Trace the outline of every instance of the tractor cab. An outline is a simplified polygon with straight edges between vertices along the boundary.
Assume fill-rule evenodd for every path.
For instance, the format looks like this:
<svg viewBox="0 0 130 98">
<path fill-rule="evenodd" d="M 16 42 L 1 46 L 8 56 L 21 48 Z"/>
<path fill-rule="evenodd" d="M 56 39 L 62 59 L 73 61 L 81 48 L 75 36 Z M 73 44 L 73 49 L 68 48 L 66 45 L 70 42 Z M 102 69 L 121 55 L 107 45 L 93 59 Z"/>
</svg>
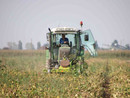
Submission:
<svg viewBox="0 0 130 98">
<path fill-rule="evenodd" d="M 76 29 L 77 28 L 60 27 L 61 28 L 57 28 L 49 29 L 49 33 L 47 33 L 47 41 L 49 42 L 49 46 L 47 50 L 46 51 L 46 64 L 48 72 L 54 71 L 59 72 L 61 72 L 70 71 L 70 70 L 73 65 L 77 66 L 78 69 L 81 73 L 81 65 L 83 69 L 84 55 L 85 48 L 89 51 L 92 56 L 96 56 L 97 54 L 95 45 L 95 41 L 93 36 L 90 30 L 86 30 L 84 31 Z M 68 42 L 66 43 L 62 43 L 61 45 L 60 41 L 62 37 L 63 34 L 67 40 L 68 38 Z"/>
</svg>

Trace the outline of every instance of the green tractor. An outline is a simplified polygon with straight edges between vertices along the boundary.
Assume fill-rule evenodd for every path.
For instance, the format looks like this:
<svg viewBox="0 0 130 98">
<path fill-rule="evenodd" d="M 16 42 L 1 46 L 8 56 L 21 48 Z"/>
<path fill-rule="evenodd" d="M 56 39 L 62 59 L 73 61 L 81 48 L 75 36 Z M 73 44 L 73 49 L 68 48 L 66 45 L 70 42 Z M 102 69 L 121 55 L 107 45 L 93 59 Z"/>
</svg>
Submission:
<svg viewBox="0 0 130 98">
<path fill-rule="evenodd" d="M 46 65 L 47 71 L 48 73 L 53 72 L 69 72 L 73 70 L 77 71 L 78 73 L 82 73 L 84 68 L 84 53 L 86 48 L 92 56 L 96 56 L 97 55 L 96 48 L 96 43 L 93 36 L 91 32 L 91 30 L 86 30 L 84 31 L 73 28 L 63 27 L 59 27 L 57 28 L 53 28 L 52 31 L 49 27 L 49 33 L 47 33 L 47 37 L 48 45 L 46 48 Z M 62 35 L 65 35 L 65 38 L 69 39 L 67 43 L 62 43 L 61 45 L 60 41 L 62 37 Z"/>
</svg>

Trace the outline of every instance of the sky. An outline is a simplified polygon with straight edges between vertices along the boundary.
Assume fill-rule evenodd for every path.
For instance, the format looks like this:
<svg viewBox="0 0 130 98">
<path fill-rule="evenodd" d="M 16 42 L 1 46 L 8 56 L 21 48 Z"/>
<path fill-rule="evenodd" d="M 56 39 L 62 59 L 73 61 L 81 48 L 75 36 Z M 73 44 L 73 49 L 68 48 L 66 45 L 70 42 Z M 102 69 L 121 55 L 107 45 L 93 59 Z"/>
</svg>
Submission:
<svg viewBox="0 0 130 98">
<path fill-rule="evenodd" d="M 116 39 L 121 45 L 130 44 L 130 0 L 0 0 L 0 48 L 7 47 L 7 42 L 14 42 L 18 43 L 20 39 L 23 43 L 23 47 L 25 47 L 25 44 L 32 41 L 36 49 L 37 42 L 40 41 L 42 45 L 46 43 L 46 33 L 48 32 L 48 28 L 63 27 L 74 27 L 80 29 L 80 21 L 83 21 L 83 30 L 90 29 L 91 29 L 92 32 L 95 39 L 98 43 L 100 47 L 102 47 L 106 44 L 110 44 Z"/>
</svg>

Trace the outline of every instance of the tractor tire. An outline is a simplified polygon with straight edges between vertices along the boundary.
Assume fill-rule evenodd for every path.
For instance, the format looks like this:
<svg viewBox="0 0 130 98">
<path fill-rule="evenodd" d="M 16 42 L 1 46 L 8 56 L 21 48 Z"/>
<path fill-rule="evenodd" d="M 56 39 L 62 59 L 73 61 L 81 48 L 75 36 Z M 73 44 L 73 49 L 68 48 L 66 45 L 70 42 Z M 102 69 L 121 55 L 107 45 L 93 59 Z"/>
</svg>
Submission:
<svg viewBox="0 0 130 98">
<path fill-rule="evenodd" d="M 50 69 L 51 61 L 50 59 L 47 59 L 46 62 L 47 73 L 51 73 L 51 67 Z"/>
<path fill-rule="evenodd" d="M 82 61 L 78 61 L 78 67 L 77 72 L 80 74 L 84 73 L 83 72 L 83 62 Z"/>
</svg>

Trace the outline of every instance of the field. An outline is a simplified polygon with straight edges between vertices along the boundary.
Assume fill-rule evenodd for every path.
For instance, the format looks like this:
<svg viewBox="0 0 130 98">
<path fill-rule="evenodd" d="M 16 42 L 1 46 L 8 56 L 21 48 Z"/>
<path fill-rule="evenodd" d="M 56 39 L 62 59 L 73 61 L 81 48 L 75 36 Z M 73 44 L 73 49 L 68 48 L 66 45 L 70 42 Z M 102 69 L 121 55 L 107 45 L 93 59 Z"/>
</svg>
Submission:
<svg viewBox="0 0 130 98">
<path fill-rule="evenodd" d="M 30 98 L 34 97 L 37 98 L 44 97 L 44 98 L 48 97 L 59 98 L 74 98 L 72 97 L 82 98 L 130 98 L 130 51 L 98 51 L 98 57 L 93 58 L 89 56 L 87 52 L 85 54 L 85 62 L 87 63 L 84 70 L 83 74 L 79 74 L 79 75 L 72 73 L 58 73 L 48 74 L 42 71 L 45 69 L 45 54 L 44 50 L 40 51 L 35 50 L 33 51 L 20 51 L 4 50 L 0 50 L 0 97 L 2 98 L 9 97 L 16 98 L 14 97 Z"/>
</svg>

